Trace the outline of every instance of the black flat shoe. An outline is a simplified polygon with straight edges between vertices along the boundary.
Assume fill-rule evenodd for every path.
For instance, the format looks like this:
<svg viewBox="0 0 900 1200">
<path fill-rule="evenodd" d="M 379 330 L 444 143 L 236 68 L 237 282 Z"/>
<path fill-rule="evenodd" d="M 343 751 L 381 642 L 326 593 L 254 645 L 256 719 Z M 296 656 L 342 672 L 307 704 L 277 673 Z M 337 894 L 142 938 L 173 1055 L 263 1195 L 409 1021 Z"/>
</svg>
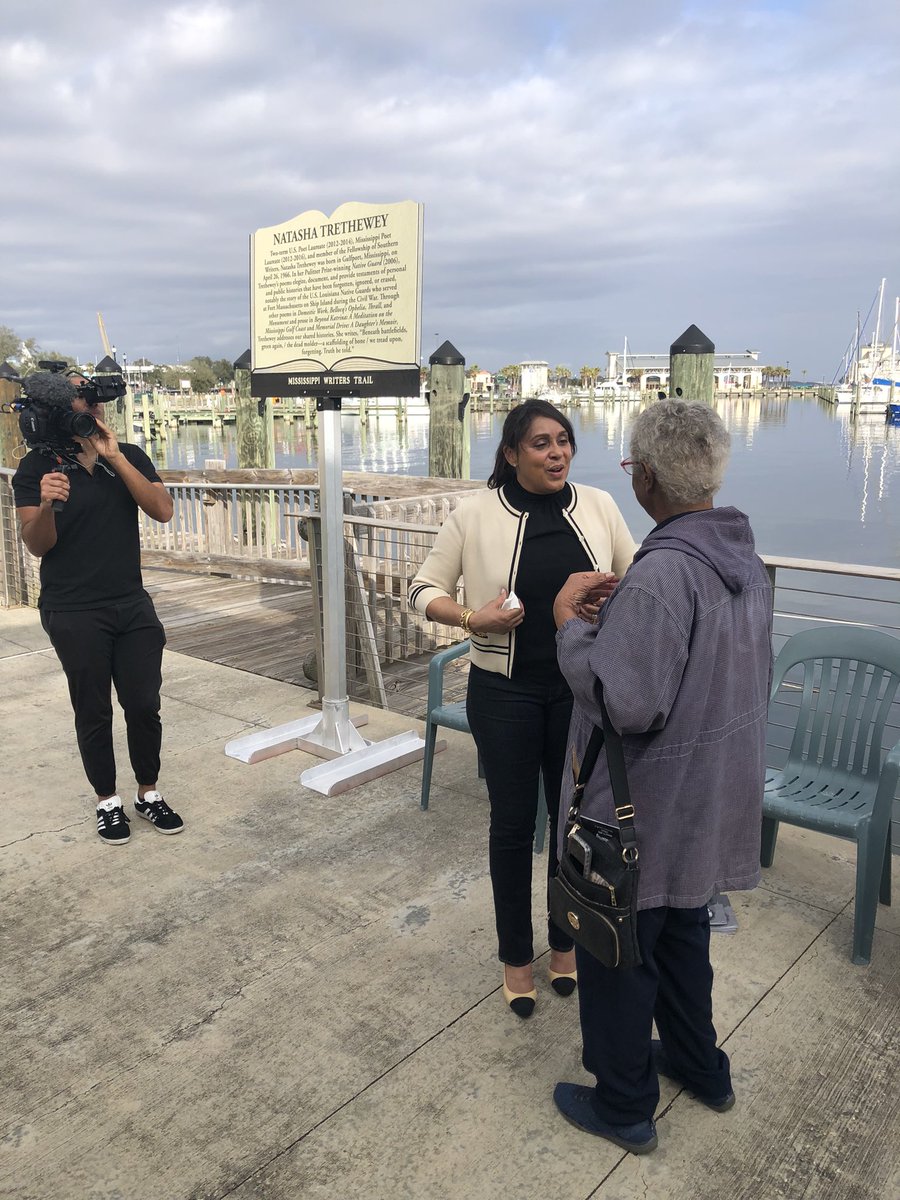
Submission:
<svg viewBox="0 0 900 1200">
<path fill-rule="evenodd" d="M 515 993 L 508 988 L 504 969 L 503 988 L 503 994 L 505 1002 L 515 1015 L 523 1019 L 530 1018 L 536 1008 L 537 992 L 535 988 L 526 993 Z"/>
</svg>

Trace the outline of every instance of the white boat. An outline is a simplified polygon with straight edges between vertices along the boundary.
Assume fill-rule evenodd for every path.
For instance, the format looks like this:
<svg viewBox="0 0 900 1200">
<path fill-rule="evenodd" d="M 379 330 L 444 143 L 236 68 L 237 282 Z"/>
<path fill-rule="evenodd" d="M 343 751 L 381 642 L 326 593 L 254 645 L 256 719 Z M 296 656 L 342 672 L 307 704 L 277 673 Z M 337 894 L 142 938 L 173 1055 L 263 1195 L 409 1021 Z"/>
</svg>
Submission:
<svg viewBox="0 0 900 1200">
<path fill-rule="evenodd" d="M 887 402 L 889 389 L 882 391 L 881 385 L 860 383 L 859 386 L 852 384 L 841 384 L 833 388 L 832 402 L 839 406 L 846 407 L 857 405 L 864 407 L 883 407 Z"/>
<path fill-rule="evenodd" d="M 882 279 L 877 296 L 877 313 L 874 331 L 870 342 L 863 344 L 863 334 L 858 319 L 856 334 L 844 357 L 842 382 L 833 387 L 830 398 L 836 405 L 872 408 L 884 408 L 900 396 L 900 355 L 898 351 L 898 330 L 900 326 L 900 297 L 895 302 L 895 316 L 892 334 L 889 340 L 881 340 L 884 291 L 886 280 Z"/>
<path fill-rule="evenodd" d="M 595 391 L 597 398 L 622 401 L 640 400 L 641 396 L 639 389 L 632 386 L 628 383 L 627 354 L 627 335 L 624 340 L 621 372 L 614 378 L 602 381 L 596 386 Z"/>
<path fill-rule="evenodd" d="M 622 401 L 639 400 L 641 396 L 638 390 L 625 384 L 620 376 L 615 379 L 603 381 L 597 385 L 595 391 L 597 398 Z"/>
</svg>

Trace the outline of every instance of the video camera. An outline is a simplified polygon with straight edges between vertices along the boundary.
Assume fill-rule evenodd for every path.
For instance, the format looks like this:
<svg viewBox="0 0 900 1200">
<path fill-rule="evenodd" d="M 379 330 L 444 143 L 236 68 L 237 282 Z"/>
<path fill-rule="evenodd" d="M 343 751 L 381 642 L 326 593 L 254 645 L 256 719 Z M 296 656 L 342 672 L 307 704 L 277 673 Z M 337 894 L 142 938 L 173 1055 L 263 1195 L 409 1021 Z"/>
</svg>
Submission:
<svg viewBox="0 0 900 1200">
<path fill-rule="evenodd" d="M 74 399 L 81 396 L 90 405 L 119 399 L 127 391 L 122 373 L 97 374 L 82 377 L 85 381 L 75 384 L 61 374 L 69 365 L 63 361 L 39 361 L 40 370 L 15 381 L 21 384 L 23 395 L 9 405 L 9 410 L 18 413 L 20 431 L 27 446 L 49 454 L 66 456 L 78 453 L 82 447 L 73 439 L 91 437 L 98 429 L 95 417 L 90 413 L 73 411 L 71 406 Z"/>
<path fill-rule="evenodd" d="M 86 400 L 88 404 L 104 403 L 118 400 L 126 394 L 126 385 L 122 374 L 104 373 L 86 377 L 83 383 L 74 385 L 77 395 Z"/>
</svg>

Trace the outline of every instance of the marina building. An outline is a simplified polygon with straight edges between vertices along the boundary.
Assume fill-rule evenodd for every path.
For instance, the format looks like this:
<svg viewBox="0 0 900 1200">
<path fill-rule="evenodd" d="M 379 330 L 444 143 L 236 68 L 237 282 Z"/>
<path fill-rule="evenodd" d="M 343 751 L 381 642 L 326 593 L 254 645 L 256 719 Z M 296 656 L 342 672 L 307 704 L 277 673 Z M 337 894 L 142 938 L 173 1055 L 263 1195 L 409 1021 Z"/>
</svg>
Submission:
<svg viewBox="0 0 900 1200">
<path fill-rule="evenodd" d="M 607 380 L 617 382 L 620 386 L 643 392 L 654 392 L 658 390 L 668 390 L 669 374 L 669 352 L 644 354 L 625 354 L 621 351 L 607 351 Z M 762 368 L 758 362 L 759 352 L 752 350 L 730 353 L 715 353 L 714 358 L 714 386 L 716 391 L 737 391 L 758 390 L 763 387 Z"/>
<path fill-rule="evenodd" d="M 489 371 L 479 369 L 468 374 L 467 379 L 470 392 L 474 395 L 481 396 L 490 395 L 494 387 L 494 374 Z"/>
<path fill-rule="evenodd" d="M 549 379 L 549 364 L 545 361 L 529 361 L 520 363 L 521 376 L 520 393 L 522 400 L 537 397 L 547 391 Z"/>
</svg>

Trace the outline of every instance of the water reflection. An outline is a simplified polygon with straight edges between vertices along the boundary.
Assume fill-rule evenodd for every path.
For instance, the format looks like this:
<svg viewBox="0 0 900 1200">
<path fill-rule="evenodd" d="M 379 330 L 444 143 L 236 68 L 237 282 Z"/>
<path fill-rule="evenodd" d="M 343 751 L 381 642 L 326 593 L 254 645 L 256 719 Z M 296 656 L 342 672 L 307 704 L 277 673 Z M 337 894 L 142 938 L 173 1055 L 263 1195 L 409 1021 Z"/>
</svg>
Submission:
<svg viewBox="0 0 900 1200">
<path fill-rule="evenodd" d="M 756 431 L 761 425 L 772 426 L 783 426 L 787 423 L 788 397 L 764 396 L 737 396 L 720 399 L 715 402 L 715 407 L 734 440 L 739 438 L 747 449 L 752 448 Z"/>
<path fill-rule="evenodd" d="M 342 419 L 341 438 L 344 465 L 348 469 L 380 473 L 427 474 L 428 448 L 428 417 L 419 415 L 400 420 L 395 414 L 372 414 L 365 426 L 353 414 Z M 229 424 L 220 430 L 205 426 L 188 425 L 171 432 L 169 438 L 153 444 L 157 461 L 170 468 L 201 468 L 207 459 L 225 460 L 228 468 L 237 466 L 235 427 Z M 653 399 L 643 401 L 618 403 L 585 403 L 569 412 L 578 438 L 595 449 L 602 445 L 620 456 L 627 457 L 628 429 L 634 417 Z M 716 401 L 716 408 L 734 438 L 751 448 L 755 430 L 761 425 L 783 426 L 787 422 L 788 400 L 784 398 L 737 397 Z M 318 443 L 316 423 L 278 420 L 274 423 L 276 467 L 315 467 Z M 505 414 L 475 413 L 472 417 L 472 452 L 473 474 L 486 475 L 489 471 Z"/>
<path fill-rule="evenodd" d="M 865 524 L 870 502 L 884 503 L 888 498 L 890 482 L 896 476 L 900 457 L 900 441 L 897 436 L 898 428 L 887 423 L 883 414 L 875 412 L 860 412 L 857 416 L 839 407 L 837 414 L 837 420 L 846 457 L 848 478 L 855 474 L 861 475 L 861 490 L 859 510 L 859 520 Z"/>
<path fill-rule="evenodd" d="M 895 566 L 900 558 L 900 520 L 891 496 L 900 472 L 900 427 L 887 426 L 883 413 L 862 413 L 853 418 L 849 412 L 810 398 L 733 397 L 715 405 L 732 435 L 732 459 L 719 502 L 737 505 L 751 516 L 760 549 L 770 554 Z M 618 469 L 619 460 L 628 457 L 628 427 L 643 405 L 633 403 L 586 403 L 570 412 L 578 443 L 572 479 L 609 490 L 624 512 L 635 536 L 642 537 L 650 523 L 636 507 L 627 477 Z M 353 416 L 343 417 L 341 443 L 346 470 L 417 475 L 428 474 L 428 416 L 399 420 L 394 413 L 372 414 L 366 428 Z M 224 459 L 228 467 L 236 466 L 235 429 L 188 426 L 151 448 L 157 462 L 172 467 L 202 467 L 207 459 Z M 275 422 L 277 467 L 315 467 L 317 450 L 315 426 L 279 421 Z M 471 468 L 473 479 L 489 476 L 505 413 L 479 413 L 472 416 Z"/>
</svg>

